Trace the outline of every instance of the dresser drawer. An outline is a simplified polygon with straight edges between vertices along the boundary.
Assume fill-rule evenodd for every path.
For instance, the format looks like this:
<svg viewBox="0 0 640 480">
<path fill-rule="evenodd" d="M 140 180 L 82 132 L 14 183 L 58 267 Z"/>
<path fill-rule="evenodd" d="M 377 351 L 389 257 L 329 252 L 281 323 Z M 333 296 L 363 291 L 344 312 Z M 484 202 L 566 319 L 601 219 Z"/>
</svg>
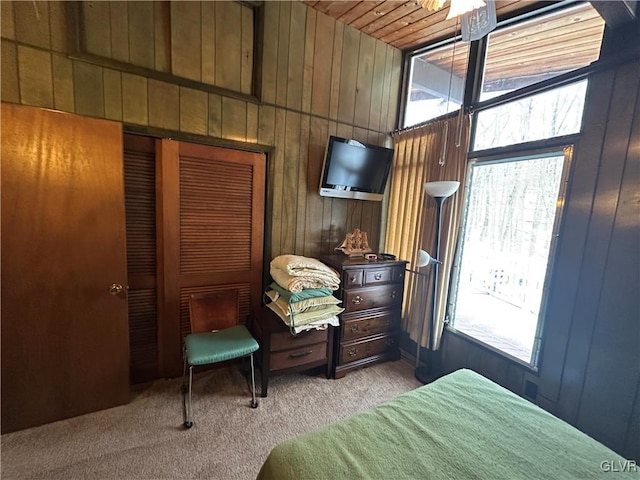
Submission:
<svg viewBox="0 0 640 480">
<path fill-rule="evenodd" d="M 390 312 L 384 313 L 378 316 L 349 320 L 345 321 L 342 328 L 342 341 L 350 341 L 358 338 L 392 331 L 398 328 L 400 324 L 400 317 L 399 312 Z"/>
<path fill-rule="evenodd" d="M 395 337 L 391 336 L 383 336 L 369 340 L 347 344 L 343 344 L 341 347 L 339 363 L 342 364 L 353 362 L 372 356 L 382 354 L 389 350 L 395 349 L 397 344 Z"/>
<path fill-rule="evenodd" d="M 366 269 L 364 272 L 364 285 L 373 285 L 383 283 L 390 283 L 393 278 L 393 269 L 388 267 L 386 268 Z"/>
<path fill-rule="evenodd" d="M 351 269 L 345 271 L 345 288 L 348 288 L 356 286 L 362 286 L 363 282 L 363 269 Z"/>
<path fill-rule="evenodd" d="M 374 308 L 400 305 L 402 303 L 403 289 L 403 284 L 390 284 L 373 287 L 349 290 L 345 290 L 344 295 L 344 300 L 343 305 L 346 313 L 350 312 L 370 309 Z"/>
<path fill-rule="evenodd" d="M 289 332 L 284 332 L 272 333 L 271 338 L 270 351 L 276 351 L 290 349 L 322 342 L 326 342 L 328 339 L 328 329 L 323 330 L 311 330 L 306 332 L 302 332 L 295 336 L 294 336 Z"/>
<path fill-rule="evenodd" d="M 393 269 L 393 277 L 392 281 L 396 283 L 404 283 L 405 275 L 405 268 L 403 267 L 396 267 L 394 268 Z"/>
<path fill-rule="evenodd" d="M 275 352 L 271 353 L 270 370 L 272 371 L 281 370 L 287 368 L 299 366 L 327 359 L 327 342 L 299 347 L 294 349 Z"/>
</svg>

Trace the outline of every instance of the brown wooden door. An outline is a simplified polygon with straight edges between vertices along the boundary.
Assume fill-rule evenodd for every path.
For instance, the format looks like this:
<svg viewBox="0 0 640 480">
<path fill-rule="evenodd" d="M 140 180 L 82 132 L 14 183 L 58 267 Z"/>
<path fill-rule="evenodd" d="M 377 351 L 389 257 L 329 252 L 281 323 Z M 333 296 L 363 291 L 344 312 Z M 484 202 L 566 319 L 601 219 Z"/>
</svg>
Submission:
<svg viewBox="0 0 640 480">
<path fill-rule="evenodd" d="M 8 432 L 122 404 L 128 401 L 128 339 L 126 290 L 116 295 L 109 294 L 110 284 L 126 285 L 125 230 L 121 126 L 116 123 L 30 107 L 2 104 L 1 255 L 2 432 Z"/>
<path fill-rule="evenodd" d="M 261 302 L 264 229 L 264 209 L 266 160 L 264 154 L 159 139 L 156 150 L 158 156 L 156 181 L 158 185 L 158 277 L 160 358 L 162 375 L 177 376 L 182 372 L 181 350 L 182 338 L 190 332 L 188 302 L 191 293 L 212 292 L 232 288 L 238 289 L 240 297 L 240 322 L 244 323 L 251 312 L 257 311 Z"/>
</svg>

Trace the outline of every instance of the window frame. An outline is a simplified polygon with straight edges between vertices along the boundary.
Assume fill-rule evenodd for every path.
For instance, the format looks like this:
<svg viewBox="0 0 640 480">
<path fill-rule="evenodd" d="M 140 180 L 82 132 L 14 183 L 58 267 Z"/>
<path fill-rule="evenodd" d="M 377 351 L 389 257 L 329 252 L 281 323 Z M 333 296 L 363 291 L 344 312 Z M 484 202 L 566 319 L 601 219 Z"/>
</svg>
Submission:
<svg viewBox="0 0 640 480">
<path fill-rule="evenodd" d="M 572 166 L 574 154 L 577 147 L 579 134 L 574 134 L 569 136 L 559 137 L 516 145 L 517 149 L 510 146 L 475 152 L 469 155 L 469 160 L 467 174 L 467 181 L 464 192 L 468 192 L 472 178 L 471 171 L 475 164 L 493 164 L 497 163 L 522 160 L 528 157 L 539 157 L 552 153 L 563 154 L 565 158 L 557 199 L 556 209 L 545 275 L 530 362 L 526 362 L 514 356 L 475 337 L 455 328 L 455 318 L 452 318 L 457 298 L 457 290 L 455 286 L 460 276 L 462 252 L 464 246 L 462 240 L 464 230 L 466 225 L 469 197 L 464 198 L 463 216 L 459 229 L 458 242 L 456 246 L 450 284 L 449 285 L 450 292 L 446 307 L 445 318 L 446 329 L 450 333 L 461 336 L 476 345 L 494 352 L 526 368 L 534 373 L 538 371 L 544 345 L 543 335 L 547 321 L 547 310 L 557 257 L 558 246 L 562 238 L 561 233 L 566 213 L 565 207 L 573 170 Z"/>
<path fill-rule="evenodd" d="M 480 102 L 481 89 L 489 37 L 485 36 L 478 40 L 470 42 L 465 87 L 463 98 L 463 106 L 465 113 L 472 114 L 476 112 L 549 90 L 587 78 L 596 71 L 624 62 L 628 56 L 628 52 L 617 58 L 613 58 L 603 61 L 599 59 L 586 66 L 573 70 L 557 76 Z M 408 94 L 411 87 L 409 83 L 412 75 L 411 68 L 412 59 L 429 51 L 446 45 L 450 43 L 461 42 L 461 33 L 440 39 L 412 50 L 403 50 L 402 84 L 398 109 L 397 126 L 398 130 L 418 128 L 427 123 L 439 120 L 447 116 L 443 115 L 411 126 L 404 126 L 408 100 Z M 565 0 L 560 2 L 522 13 L 518 12 L 499 20 L 494 31 L 533 20 L 539 17 L 559 12 L 578 5 L 588 3 L 584 0 Z M 472 140 L 475 133 L 475 122 L 472 122 L 471 129 Z"/>
<path fill-rule="evenodd" d="M 495 160 L 499 158 L 520 158 L 529 154 L 550 151 L 560 152 L 569 147 L 573 156 L 583 129 L 582 123 L 579 131 L 573 134 L 548 138 L 481 150 L 474 147 L 478 122 L 472 117 L 475 113 L 589 78 L 592 74 L 627 61 L 630 53 L 626 51 L 603 60 L 599 58 L 587 65 L 546 80 L 529 85 L 483 101 L 479 100 L 481 93 L 488 46 L 488 35 L 469 44 L 467 70 L 462 107 L 466 113 L 472 115 L 468 158 L 470 162 Z M 499 349 L 455 329 L 450 322 L 450 306 L 456 295 L 450 295 L 445 312 L 445 324 L 448 331 L 464 338 L 480 348 L 487 349 L 536 373 L 541 363 L 544 347 L 542 337 L 545 328 L 548 299 L 555 276 L 554 270 L 558 245 L 561 240 L 560 232 L 564 223 L 565 209 L 556 212 L 550 248 L 531 361 L 527 363 Z M 403 52 L 402 86 L 397 121 L 398 130 L 411 130 L 452 115 L 448 114 L 408 127 L 404 126 L 410 89 L 411 65 L 414 57 L 449 43 L 461 41 L 461 35 L 451 35 L 446 38 Z M 495 30 L 531 21 L 539 17 L 561 12 L 566 9 L 589 2 L 581 0 L 565 0 L 533 10 L 525 8 L 499 19 Z M 564 204 L 569 191 L 572 174 L 572 158 L 565 160 L 558 199 Z M 453 270 L 449 287 L 452 294 L 454 275 L 458 275 L 460 256 L 458 243 L 454 257 Z M 588 84 L 585 102 L 590 98 Z M 464 214 L 466 218 L 466 204 Z"/>
</svg>

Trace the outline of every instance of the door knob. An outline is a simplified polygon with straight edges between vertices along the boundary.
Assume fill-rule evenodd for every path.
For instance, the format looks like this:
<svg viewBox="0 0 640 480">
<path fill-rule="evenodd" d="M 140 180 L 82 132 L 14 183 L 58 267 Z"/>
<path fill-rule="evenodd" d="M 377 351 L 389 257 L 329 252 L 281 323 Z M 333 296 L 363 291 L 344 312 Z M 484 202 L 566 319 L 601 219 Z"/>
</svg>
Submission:
<svg viewBox="0 0 640 480">
<path fill-rule="evenodd" d="M 113 283 L 115 284 L 111 284 L 109 288 L 109 294 L 113 295 L 117 295 L 121 293 L 124 290 L 122 285 Z"/>
</svg>

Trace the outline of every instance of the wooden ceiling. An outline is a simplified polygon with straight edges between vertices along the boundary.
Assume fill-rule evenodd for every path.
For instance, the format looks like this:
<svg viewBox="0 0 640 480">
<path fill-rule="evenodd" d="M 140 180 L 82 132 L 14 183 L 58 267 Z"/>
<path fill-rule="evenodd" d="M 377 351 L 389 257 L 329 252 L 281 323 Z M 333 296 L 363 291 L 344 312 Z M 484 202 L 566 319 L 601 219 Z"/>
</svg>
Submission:
<svg viewBox="0 0 640 480">
<path fill-rule="evenodd" d="M 371 36 L 402 50 L 410 50 L 422 45 L 450 37 L 456 27 L 456 19 L 446 20 L 449 3 L 445 4 L 443 8 L 435 12 L 427 10 L 418 5 L 416 1 L 387 0 L 383 1 L 370 0 L 360 1 L 320 1 L 302 0 L 305 4 L 327 15 L 345 23 Z M 553 1 L 518 0 L 496 0 L 496 13 L 499 19 L 512 15 L 516 13 L 533 10 L 557 2 Z"/>
</svg>

